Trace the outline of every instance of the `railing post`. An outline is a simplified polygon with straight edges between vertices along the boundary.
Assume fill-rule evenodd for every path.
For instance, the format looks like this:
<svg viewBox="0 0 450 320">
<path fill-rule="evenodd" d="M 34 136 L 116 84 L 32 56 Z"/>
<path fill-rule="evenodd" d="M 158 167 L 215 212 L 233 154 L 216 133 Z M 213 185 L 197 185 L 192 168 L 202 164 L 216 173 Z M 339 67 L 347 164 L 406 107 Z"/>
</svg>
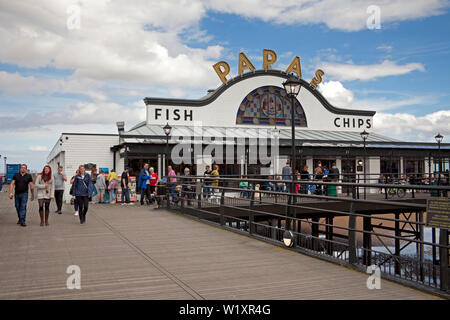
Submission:
<svg viewBox="0 0 450 320">
<path fill-rule="evenodd" d="M 167 209 L 170 209 L 170 195 L 171 187 L 168 176 L 166 179 L 166 197 L 167 205 Z"/>
<path fill-rule="evenodd" d="M 249 234 L 253 234 L 254 232 L 254 207 L 255 195 L 255 191 L 253 188 L 251 191 L 250 189 L 251 195 L 250 205 L 249 218 Z"/>
<path fill-rule="evenodd" d="M 440 247 L 439 250 L 440 272 L 440 289 L 444 291 L 450 290 L 449 289 L 449 266 L 448 262 L 449 258 L 448 249 L 444 247 Z M 439 244 L 442 246 L 448 246 L 448 230 L 444 229 L 441 228 L 439 234 L 440 234 L 439 239 Z"/>
<path fill-rule="evenodd" d="M 224 194 L 225 191 L 226 190 L 222 189 L 220 201 L 219 214 L 220 212 L 220 223 L 223 227 L 225 225 L 224 212 L 224 199 L 225 201 Z"/>
<path fill-rule="evenodd" d="M 197 181 L 196 186 L 197 201 L 197 205 L 198 209 L 201 209 L 202 205 L 201 199 L 202 195 L 202 187 L 203 183 L 198 179 L 200 181 Z"/>
<path fill-rule="evenodd" d="M 356 217 L 354 214 L 354 204 L 353 200 L 350 204 L 349 213 L 349 220 L 348 224 L 349 232 L 348 236 L 349 254 L 349 263 L 352 264 L 356 264 L 358 260 L 357 256 L 356 239 L 356 231 L 355 233 L 356 225 Z"/>
<path fill-rule="evenodd" d="M 400 275 L 401 273 L 401 268 L 400 264 L 398 260 L 400 256 L 400 239 L 396 238 L 401 236 L 400 226 L 400 222 L 398 221 L 400 218 L 400 217 L 399 213 L 395 213 L 395 220 L 396 218 L 395 225 L 395 237 L 396 237 L 394 241 L 395 243 L 395 255 L 397 258 L 395 261 L 394 265 L 395 267 L 395 273 L 396 275 Z"/>
</svg>

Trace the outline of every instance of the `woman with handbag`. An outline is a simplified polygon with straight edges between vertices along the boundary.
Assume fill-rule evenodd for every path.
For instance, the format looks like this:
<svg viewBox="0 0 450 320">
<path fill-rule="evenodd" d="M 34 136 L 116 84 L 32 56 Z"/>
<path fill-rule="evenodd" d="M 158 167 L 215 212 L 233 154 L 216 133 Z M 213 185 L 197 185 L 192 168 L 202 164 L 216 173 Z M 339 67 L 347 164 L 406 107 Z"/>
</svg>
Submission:
<svg viewBox="0 0 450 320">
<path fill-rule="evenodd" d="M 50 165 L 46 165 L 43 169 L 40 175 L 37 176 L 35 184 L 35 187 L 37 191 L 37 197 L 39 205 L 40 226 L 44 226 L 44 206 L 45 208 L 45 225 L 47 226 L 49 225 L 48 218 L 49 220 L 50 202 L 53 197 L 54 193 L 54 180 L 52 174 Z"/>
<path fill-rule="evenodd" d="M 108 182 L 109 180 L 108 189 L 110 192 L 111 197 L 110 198 L 110 203 L 116 203 L 116 199 L 117 191 L 119 187 L 118 179 L 119 179 L 117 174 L 113 168 L 107 178 Z"/>
<path fill-rule="evenodd" d="M 86 220 L 86 215 L 88 210 L 89 200 L 89 186 L 91 183 L 91 178 L 89 174 L 85 170 L 84 166 L 80 164 L 79 169 L 79 174 L 74 177 L 73 188 L 73 194 L 75 197 L 78 204 L 79 210 L 80 224 L 84 224 Z"/>
</svg>

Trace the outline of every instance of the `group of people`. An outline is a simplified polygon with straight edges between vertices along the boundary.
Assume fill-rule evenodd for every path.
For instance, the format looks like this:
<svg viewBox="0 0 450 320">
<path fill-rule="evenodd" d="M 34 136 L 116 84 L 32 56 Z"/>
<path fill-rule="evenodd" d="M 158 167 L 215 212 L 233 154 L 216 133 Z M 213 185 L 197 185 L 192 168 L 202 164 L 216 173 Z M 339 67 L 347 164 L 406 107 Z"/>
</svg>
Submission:
<svg viewBox="0 0 450 320">
<path fill-rule="evenodd" d="M 30 200 L 33 201 L 36 195 L 38 202 L 40 221 L 40 226 L 49 226 L 50 206 L 52 198 L 56 201 L 56 209 L 55 213 L 62 214 L 62 208 L 65 185 L 67 178 L 63 171 L 63 167 L 59 165 L 56 173 L 52 173 L 52 169 L 49 165 L 45 165 L 41 173 L 38 174 L 34 182 L 32 177 L 27 168 L 27 164 L 22 164 L 18 173 L 14 174 L 9 189 L 9 195 L 10 199 L 14 198 L 18 219 L 17 224 L 26 227 L 26 223 L 27 205 L 29 197 L 29 191 L 31 191 L 31 196 Z M 74 176 L 70 180 L 71 185 L 70 192 L 74 203 L 75 215 L 79 216 L 80 224 L 86 223 L 86 217 L 91 199 L 98 194 L 99 203 L 104 203 L 104 194 L 108 188 L 112 197 L 112 201 L 115 203 L 118 186 L 118 177 L 113 169 L 105 180 L 102 170 L 98 175 L 96 168 L 92 169 L 91 174 L 87 173 L 84 166 L 80 165 Z M 128 167 L 125 169 L 121 177 L 122 197 L 122 204 L 130 204 Z"/>
<path fill-rule="evenodd" d="M 322 162 L 318 161 L 313 174 L 309 174 L 309 167 L 306 165 L 304 165 L 301 171 L 297 170 L 295 171 L 295 175 L 296 180 L 305 181 L 311 181 L 311 184 L 295 184 L 295 190 L 292 191 L 296 193 L 307 194 L 309 192 L 313 193 L 317 195 L 336 195 L 335 190 L 331 193 L 328 189 L 326 185 L 318 184 L 314 184 L 313 181 L 320 182 L 338 182 L 340 178 L 340 172 L 337 167 L 335 162 L 332 163 L 332 167 L 329 170 L 326 166 L 322 166 Z M 288 160 L 282 170 L 282 180 L 292 180 L 292 169 Z M 290 193 L 290 183 L 285 183 L 283 191 Z"/>
</svg>

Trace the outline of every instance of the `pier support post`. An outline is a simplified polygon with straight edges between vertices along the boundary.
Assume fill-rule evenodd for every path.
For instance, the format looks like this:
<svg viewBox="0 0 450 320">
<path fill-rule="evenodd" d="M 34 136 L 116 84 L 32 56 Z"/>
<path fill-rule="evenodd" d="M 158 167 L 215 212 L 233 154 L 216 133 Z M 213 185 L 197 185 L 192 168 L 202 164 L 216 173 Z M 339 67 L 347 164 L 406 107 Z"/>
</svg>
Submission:
<svg viewBox="0 0 450 320">
<path fill-rule="evenodd" d="M 395 213 L 395 220 L 396 218 L 395 225 L 395 235 L 396 237 L 400 237 L 401 236 L 400 225 L 399 221 L 396 221 L 400 218 L 400 214 L 399 213 Z M 400 257 L 400 239 L 396 238 L 395 239 L 395 255 L 397 258 Z M 401 271 L 401 267 L 397 259 L 396 258 L 394 263 L 395 265 L 395 273 L 396 275 L 400 275 Z"/>
<path fill-rule="evenodd" d="M 349 213 L 350 213 L 349 217 L 348 226 L 349 229 L 348 234 L 348 241 L 349 259 L 349 263 L 352 264 L 356 264 L 358 260 L 357 254 L 356 239 L 356 231 L 355 233 L 356 225 L 356 217 L 357 216 L 353 215 L 354 211 L 354 202 L 351 202 L 350 205 Z"/>
<path fill-rule="evenodd" d="M 444 291 L 450 290 L 449 289 L 449 256 L 448 249 L 441 247 L 439 249 L 440 271 L 440 289 Z M 440 229 L 439 244 L 442 246 L 448 246 L 448 230 L 442 229 Z"/>
<path fill-rule="evenodd" d="M 365 231 L 363 235 L 363 245 L 364 251 L 363 255 L 364 259 L 363 258 L 364 263 L 366 266 L 370 266 L 372 264 L 371 259 L 371 251 L 372 247 L 371 234 L 365 232 L 372 232 L 371 217 L 363 217 L 363 230 Z"/>
</svg>

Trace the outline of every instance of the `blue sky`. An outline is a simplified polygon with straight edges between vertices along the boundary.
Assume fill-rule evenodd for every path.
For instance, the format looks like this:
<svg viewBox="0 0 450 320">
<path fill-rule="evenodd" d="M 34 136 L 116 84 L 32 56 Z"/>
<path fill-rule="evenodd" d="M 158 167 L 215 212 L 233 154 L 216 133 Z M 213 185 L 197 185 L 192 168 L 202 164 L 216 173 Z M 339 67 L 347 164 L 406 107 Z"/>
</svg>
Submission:
<svg viewBox="0 0 450 320">
<path fill-rule="evenodd" d="M 61 132 L 81 132 L 116 133 L 115 121 L 125 120 L 127 129 L 145 118 L 143 98 L 149 96 L 198 98 L 221 83 L 210 66 L 217 61 L 225 60 L 232 66 L 231 75 L 237 75 L 237 59 L 239 52 L 244 52 L 258 70 L 262 66 L 262 48 L 273 49 L 279 57 L 275 69 L 285 69 L 295 55 L 301 56 L 303 78 L 310 80 L 315 70 L 320 67 L 325 71 L 324 81 L 319 88 L 329 101 L 338 107 L 376 110 L 374 131 L 400 139 L 414 141 L 431 141 L 438 131 L 450 138 L 450 33 L 449 0 L 410 0 L 407 7 L 403 1 L 336 1 L 234 1 L 144 1 L 129 2 L 121 1 L 42 1 L 38 6 L 32 1 L 0 2 L 0 155 L 7 155 L 10 163 L 29 162 L 31 169 L 40 170 Z M 368 29 L 366 22 L 370 15 L 366 7 L 376 4 L 380 10 L 380 29 Z M 73 17 L 67 10 L 76 3 L 80 9 L 78 28 L 68 29 L 68 20 Z"/>
</svg>

